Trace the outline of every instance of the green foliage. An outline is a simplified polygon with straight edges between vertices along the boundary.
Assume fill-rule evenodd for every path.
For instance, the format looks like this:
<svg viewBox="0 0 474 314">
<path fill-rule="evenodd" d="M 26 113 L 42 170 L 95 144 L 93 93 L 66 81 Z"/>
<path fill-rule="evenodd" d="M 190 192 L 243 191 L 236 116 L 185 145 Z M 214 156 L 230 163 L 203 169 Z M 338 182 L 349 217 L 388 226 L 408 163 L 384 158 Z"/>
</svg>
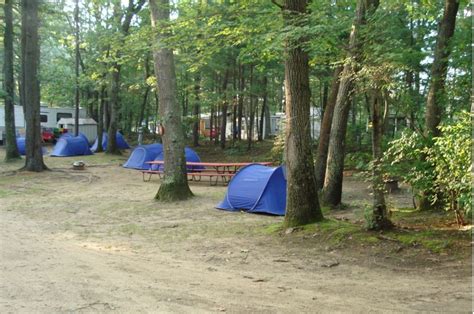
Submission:
<svg viewBox="0 0 474 314">
<path fill-rule="evenodd" d="M 369 166 L 372 160 L 372 154 L 368 152 L 356 152 L 352 153 L 346 154 L 345 159 L 345 168 L 349 169 L 353 169 L 363 171 L 367 171 L 371 168 Z"/>
<path fill-rule="evenodd" d="M 385 171 L 390 174 L 401 178 L 412 186 L 415 192 L 429 192 L 432 202 L 436 201 L 438 196 L 444 196 L 448 201 L 445 208 L 458 214 L 462 212 L 468 216 L 472 216 L 471 183 L 471 149 L 472 145 L 471 130 L 471 117 L 469 113 L 463 111 L 452 124 L 446 124 L 440 127 L 442 135 L 429 140 L 414 132 L 404 132 L 400 138 L 391 142 L 385 158 Z"/>
</svg>

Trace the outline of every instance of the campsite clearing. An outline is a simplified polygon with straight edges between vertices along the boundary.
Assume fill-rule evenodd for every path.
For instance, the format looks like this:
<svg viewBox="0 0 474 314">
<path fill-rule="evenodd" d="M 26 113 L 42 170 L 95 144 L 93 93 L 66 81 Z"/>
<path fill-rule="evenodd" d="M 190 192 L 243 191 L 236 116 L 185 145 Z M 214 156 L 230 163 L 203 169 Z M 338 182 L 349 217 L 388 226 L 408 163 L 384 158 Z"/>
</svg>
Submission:
<svg viewBox="0 0 474 314">
<path fill-rule="evenodd" d="M 466 312 L 471 310 L 470 241 L 468 236 L 451 237 L 453 249 L 447 246 L 438 252 L 431 251 L 421 242 L 403 242 L 401 236 L 419 238 L 409 230 L 396 234 L 366 233 L 358 225 L 363 205 L 371 200 L 366 182 L 348 176 L 345 181 L 345 202 L 351 204 L 347 210 L 325 215 L 333 218 L 322 224 L 291 230 L 280 230 L 282 217 L 222 211 L 213 207 L 224 198 L 226 187 L 210 187 L 204 183 L 190 183 L 195 198 L 181 203 L 161 204 L 153 200 L 159 182 L 142 183 L 140 171 L 125 169 L 120 166 L 127 158 L 97 154 L 79 157 L 87 164 L 85 171 L 75 171 L 70 168 L 74 158 L 46 158 L 46 164 L 53 170 L 40 173 L 15 172 L 23 162 L 0 164 L 0 235 L 1 239 L 0 312 L 194 312 L 348 312 L 386 311 L 409 312 L 421 311 Z M 391 202 L 407 208 L 412 200 L 401 192 L 390 198 Z M 0 149 L 0 161 L 4 156 L 4 151 Z"/>
</svg>

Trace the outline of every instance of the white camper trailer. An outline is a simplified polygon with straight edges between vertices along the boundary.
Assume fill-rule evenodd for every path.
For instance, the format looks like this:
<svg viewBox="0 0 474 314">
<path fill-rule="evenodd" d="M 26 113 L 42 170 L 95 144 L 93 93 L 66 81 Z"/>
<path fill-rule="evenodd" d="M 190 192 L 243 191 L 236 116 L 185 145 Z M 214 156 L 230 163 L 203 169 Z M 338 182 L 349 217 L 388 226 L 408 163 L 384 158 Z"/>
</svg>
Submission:
<svg viewBox="0 0 474 314">
<path fill-rule="evenodd" d="M 59 107 L 55 108 L 46 107 L 41 105 L 40 110 L 41 128 L 50 128 L 52 129 L 57 127 L 57 122 L 62 118 L 74 118 L 75 108 L 63 108 Z M 26 126 L 24 114 L 22 106 L 14 105 L 15 121 L 15 125 L 17 133 L 20 137 L 25 135 Z M 0 143 L 3 144 L 3 140 L 5 132 L 5 108 L 2 104 L 0 107 Z M 79 118 L 86 118 L 86 110 L 80 107 L 79 112 Z"/>
</svg>

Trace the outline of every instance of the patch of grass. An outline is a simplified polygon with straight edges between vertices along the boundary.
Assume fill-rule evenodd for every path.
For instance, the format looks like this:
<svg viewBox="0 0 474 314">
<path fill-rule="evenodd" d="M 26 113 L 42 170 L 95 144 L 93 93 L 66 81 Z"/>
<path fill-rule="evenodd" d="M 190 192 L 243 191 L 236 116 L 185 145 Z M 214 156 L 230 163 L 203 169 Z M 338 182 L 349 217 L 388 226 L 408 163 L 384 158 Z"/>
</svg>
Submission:
<svg viewBox="0 0 474 314">
<path fill-rule="evenodd" d="M 279 223 L 274 223 L 266 226 L 262 229 L 262 233 L 270 235 L 273 234 L 283 231 L 283 222 L 277 222 Z"/>
<path fill-rule="evenodd" d="M 427 230 L 425 231 L 414 231 L 407 233 L 400 234 L 394 232 L 389 234 L 394 238 L 398 240 L 403 244 L 413 246 L 420 245 L 431 251 L 435 253 L 440 253 L 444 252 L 450 248 L 453 243 L 453 239 L 447 238 L 445 234 L 431 230 Z"/>
<path fill-rule="evenodd" d="M 0 198 L 4 198 L 12 194 L 13 194 L 13 192 L 8 190 L 4 190 L 0 189 Z"/>
</svg>

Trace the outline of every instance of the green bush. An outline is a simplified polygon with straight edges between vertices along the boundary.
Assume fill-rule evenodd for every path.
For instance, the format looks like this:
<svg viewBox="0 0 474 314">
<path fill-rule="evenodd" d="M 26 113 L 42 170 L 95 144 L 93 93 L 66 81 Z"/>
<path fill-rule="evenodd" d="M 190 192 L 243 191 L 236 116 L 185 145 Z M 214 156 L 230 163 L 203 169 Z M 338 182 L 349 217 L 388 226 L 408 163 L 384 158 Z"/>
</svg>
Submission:
<svg viewBox="0 0 474 314">
<path fill-rule="evenodd" d="M 441 137 L 426 138 L 417 133 L 408 131 L 403 133 L 399 139 L 392 141 L 384 159 L 384 170 L 391 175 L 398 176 L 411 185 L 415 192 L 423 192 L 431 197 L 433 203 L 441 196 L 445 201 L 446 209 L 454 212 L 459 223 L 463 222 L 464 216 L 468 218 L 472 216 L 471 209 L 472 204 L 471 195 L 471 149 L 472 145 L 471 130 L 471 115 L 463 111 L 456 119 L 454 123 L 440 126 Z"/>
</svg>

